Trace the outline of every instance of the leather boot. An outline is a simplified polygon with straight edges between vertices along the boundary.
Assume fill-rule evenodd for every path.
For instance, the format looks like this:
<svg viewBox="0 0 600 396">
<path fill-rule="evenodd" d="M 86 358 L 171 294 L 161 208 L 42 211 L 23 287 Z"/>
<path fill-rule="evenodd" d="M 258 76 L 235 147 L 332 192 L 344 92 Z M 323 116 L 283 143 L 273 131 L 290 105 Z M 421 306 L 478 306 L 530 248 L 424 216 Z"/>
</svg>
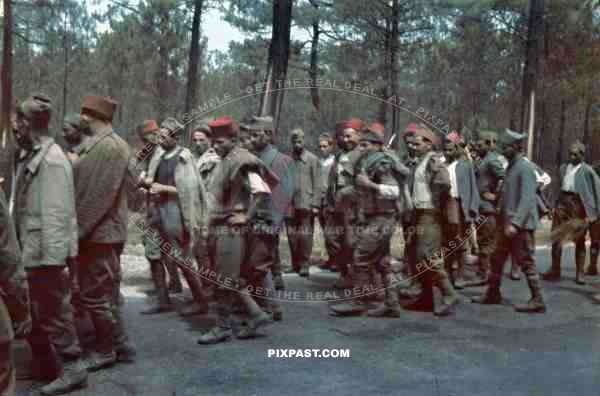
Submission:
<svg viewBox="0 0 600 396">
<path fill-rule="evenodd" d="M 148 309 L 139 312 L 144 315 L 150 315 L 173 311 L 173 308 L 171 304 L 170 297 L 166 285 L 166 280 L 165 278 L 166 274 L 164 264 L 159 260 L 151 261 L 151 270 L 153 281 L 155 285 L 157 293 L 158 304 Z"/>
<path fill-rule="evenodd" d="M 542 274 L 542 279 L 548 281 L 560 281 L 561 277 L 561 260 L 562 250 L 560 246 L 554 245 L 552 247 L 552 263 L 550 268 L 546 272 Z"/>
<path fill-rule="evenodd" d="M 431 275 L 429 273 L 425 273 L 420 276 L 422 280 L 422 289 L 421 293 L 417 297 L 417 299 L 403 306 L 404 309 L 412 311 L 429 312 L 433 312 L 434 307 L 433 284 L 431 280 L 429 279 Z"/>
<path fill-rule="evenodd" d="M 486 285 L 488 282 L 488 275 L 490 267 L 490 258 L 486 256 L 479 256 L 479 267 L 477 272 L 474 278 L 464 282 L 460 285 L 462 288 L 473 287 L 478 287 Z"/>
<path fill-rule="evenodd" d="M 247 321 L 247 327 L 244 328 L 236 334 L 236 338 L 243 339 L 252 338 L 256 336 L 259 328 L 271 323 L 271 318 L 266 314 L 249 294 L 238 292 L 237 297 L 244 307 L 249 317 Z"/>
<path fill-rule="evenodd" d="M 204 314 L 208 312 L 208 305 L 204 297 L 202 284 L 201 279 L 196 273 L 191 270 L 185 269 L 183 274 L 190 289 L 191 293 L 193 297 L 193 303 L 186 306 L 179 311 L 179 315 L 183 317 Z"/>
<path fill-rule="evenodd" d="M 334 288 L 339 289 L 349 289 L 353 287 L 353 282 L 352 277 L 349 272 L 341 272 L 339 277 L 334 284 Z"/>
<path fill-rule="evenodd" d="M 365 313 L 368 310 L 366 298 L 361 293 L 330 307 L 330 315 L 335 316 L 359 316 Z M 353 269 L 352 281 L 354 288 L 358 288 L 362 291 L 369 287 L 370 280 L 370 276 L 366 269 Z"/>
<path fill-rule="evenodd" d="M 435 307 L 434 315 L 439 316 L 447 316 L 453 313 L 453 308 L 458 302 L 458 298 L 456 292 L 453 287 L 448 277 L 443 275 L 440 275 L 437 281 L 437 285 L 440 290 L 442 297 L 441 304 Z"/>
<path fill-rule="evenodd" d="M 40 390 L 41 395 L 58 395 L 65 394 L 77 389 L 80 389 L 87 386 L 87 372 L 83 362 L 79 359 L 64 364 L 60 376 L 50 383 L 42 387 Z"/>
<path fill-rule="evenodd" d="M 599 252 L 599 246 L 594 242 L 593 242 L 590 248 L 590 262 L 585 274 L 589 276 L 597 276 L 598 274 L 598 269 L 597 264 Z"/>
<path fill-rule="evenodd" d="M 216 325 L 207 332 L 202 335 L 197 341 L 198 344 L 205 345 L 210 345 L 220 343 L 229 340 L 233 334 L 231 328 L 231 313 L 233 300 L 231 295 L 233 291 L 216 288 L 214 294 L 217 305 L 217 312 L 218 316 Z"/>
<path fill-rule="evenodd" d="M 116 362 L 116 354 L 113 350 L 109 352 L 92 352 L 89 357 L 85 361 L 85 365 L 86 369 L 90 372 L 94 372 L 99 370 L 113 366 Z"/>
<path fill-rule="evenodd" d="M 583 285 L 586 283 L 585 280 L 584 272 L 585 260 L 585 252 L 584 250 L 584 255 L 577 255 L 575 260 L 576 262 L 576 276 L 575 283 L 579 285 Z"/>
<path fill-rule="evenodd" d="M 546 309 L 541 290 L 541 286 L 539 277 L 537 274 L 533 276 L 528 276 L 527 280 L 531 293 L 531 299 L 527 303 L 523 304 L 516 304 L 514 307 L 515 311 L 525 313 L 545 313 Z"/>
<path fill-rule="evenodd" d="M 178 266 L 171 257 L 166 259 L 165 262 L 169 276 L 168 289 L 169 293 L 180 293 L 183 291 L 183 287 L 180 276 Z"/>
<path fill-rule="evenodd" d="M 383 285 L 385 296 L 385 302 L 378 307 L 374 309 L 368 310 L 367 315 L 373 317 L 400 317 L 401 313 L 401 308 L 399 303 L 398 296 L 396 288 L 392 286 L 392 274 L 387 274 L 382 277 Z"/>
<path fill-rule="evenodd" d="M 484 294 L 480 296 L 472 298 L 472 302 L 475 303 L 487 305 L 491 305 L 500 304 L 502 300 L 500 289 L 500 275 L 496 274 L 490 273 L 488 277 L 488 286 Z"/>
<path fill-rule="evenodd" d="M 370 301 L 380 302 L 384 302 L 386 297 L 385 291 L 382 287 L 382 277 L 379 272 L 373 272 L 370 277 L 371 290 L 374 291 L 368 295 Z"/>
</svg>

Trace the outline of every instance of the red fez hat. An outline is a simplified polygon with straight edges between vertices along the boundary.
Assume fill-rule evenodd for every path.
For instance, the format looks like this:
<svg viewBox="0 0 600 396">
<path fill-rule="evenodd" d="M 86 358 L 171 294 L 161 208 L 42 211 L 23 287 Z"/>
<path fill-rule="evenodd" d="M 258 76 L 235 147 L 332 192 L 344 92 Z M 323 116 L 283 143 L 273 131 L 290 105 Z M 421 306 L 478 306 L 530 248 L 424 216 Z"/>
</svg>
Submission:
<svg viewBox="0 0 600 396">
<path fill-rule="evenodd" d="M 415 133 L 417 132 L 418 127 L 416 123 L 410 123 L 406 128 L 404 131 L 404 134 Z"/>
<path fill-rule="evenodd" d="M 459 134 L 455 131 L 451 131 L 447 136 L 447 140 L 452 142 L 456 144 L 459 144 L 460 140 L 461 139 Z"/>
<path fill-rule="evenodd" d="M 99 118 L 112 122 L 114 114 L 116 110 L 118 102 L 113 99 L 109 97 L 98 96 L 94 95 L 88 95 L 85 99 L 81 109 L 81 113 L 85 112 L 89 113 L 93 116 Z"/>
<path fill-rule="evenodd" d="M 361 139 L 375 142 L 384 143 L 384 132 L 385 128 L 382 124 L 378 122 L 374 122 L 367 129 L 363 129 L 362 135 Z"/>
<path fill-rule="evenodd" d="M 416 136 L 420 136 L 423 138 L 428 140 L 435 146 L 439 145 L 440 141 L 439 137 L 432 131 L 428 127 L 423 124 L 419 124 L 417 127 L 416 132 L 415 131 Z"/>
<path fill-rule="evenodd" d="M 215 137 L 224 136 L 230 138 L 234 138 L 237 134 L 237 128 L 234 121 L 231 117 L 227 116 L 209 122 L 208 124 L 212 132 Z"/>
<path fill-rule="evenodd" d="M 156 121 L 157 120 L 150 119 L 152 120 L 147 120 L 145 121 L 138 127 L 137 132 L 139 136 L 143 136 L 154 133 L 158 133 L 159 127 Z"/>
<path fill-rule="evenodd" d="M 346 129 L 354 129 L 355 131 L 359 131 L 363 128 L 364 124 L 363 121 L 358 118 L 353 117 L 347 120 L 341 121 L 336 124 L 336 132 L 337 134 L 341 134 Z"/>
</svg>

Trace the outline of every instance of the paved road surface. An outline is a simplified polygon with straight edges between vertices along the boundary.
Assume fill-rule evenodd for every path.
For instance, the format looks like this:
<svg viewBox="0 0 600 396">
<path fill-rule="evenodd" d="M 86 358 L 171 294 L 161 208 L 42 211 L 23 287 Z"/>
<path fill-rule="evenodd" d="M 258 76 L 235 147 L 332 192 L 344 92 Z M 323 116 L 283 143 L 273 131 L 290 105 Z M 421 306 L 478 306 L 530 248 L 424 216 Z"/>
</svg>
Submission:
<svg viewBox="0 0 600 396">
<path fill-rule="evenodd" d="M 516 314 L 508 304 L 529 298 L 526 281 L 515 282 L 504 279 L 503 290 L 507 305 L 484 307 L 468 303 L 468 298 L 483 289 L 475 289 L 462 293 L 463 299 L 454 317 L 441 320 L 429 314 L 406 312 L 401 319 L 330 318 L 326 303 L 283 303 L 284 321 L 266 328 L 267 337 L 212 346 L 197 346 L 196 340 L 202 330 L 207 329 L 215 318 L 210 316 L 183 320 L 172 314 L 147 317 L 138 313 L 146 304 L 147 297 L 139 291 L 147 286 L 125 286 L 128 332 L 139 353 L 137 364 L 119 366 L 90 375 L 89 388 L 72 394 L 76 396 L 123 396 L 302 395 L 401 395 L 405 396 L 496 395 L 508 396 L 600 395 L 600 306 L 591 305 L 587 298 L 593 286 L 575 286 L 572 255 L 567 248 L 567 279 L 557 284 L 545 284 L 545 294 L 549 311 L 545 316 Z M 350 358 L 267 358 L 268 349 L 335 349 L 349 349 Z M 286 279 L 288 289 L 303 292 L 329 291 L 334 274 L 316 273 L 307 281 L 290 274 Z M 540 269 L 547 267 L 549 251 L 539 250 Z"/>
</svg>

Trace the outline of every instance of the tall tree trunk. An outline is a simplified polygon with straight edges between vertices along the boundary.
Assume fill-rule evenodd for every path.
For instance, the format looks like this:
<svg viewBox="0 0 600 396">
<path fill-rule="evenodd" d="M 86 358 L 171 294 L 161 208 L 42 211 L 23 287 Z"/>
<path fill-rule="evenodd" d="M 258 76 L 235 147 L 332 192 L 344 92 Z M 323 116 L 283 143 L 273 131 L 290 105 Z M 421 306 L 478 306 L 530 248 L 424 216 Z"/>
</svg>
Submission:
<svg viewBox="0 0 600 396">
<path fill-rule="evenodd" d="M 192 25 L 192 31 L 189 55 L 188 68 L 188 77 L 186 95 L 185 109 L 188 114 L 198 106 L 198 97 L 199 75 L 198 71 L 199 67 L 200 53 L 200 28 L 203 5 L 203 0 L 194 0 L 194 9 Z M 191 142 L 191 125 L 195 121 L 191 121 L 186 127 L 185 141 L 186 145 Z"/>
<path fill-rule="evenodd" d="M 319 25 L 319 18 L 318 14 L 317 15 L 312 25 L 312 35 L 310 57 L 310 61 L 309 78 L 313 80 L 313 85 L 310 89 L 311 99 L 313 106 L 316 112 L 320 112 L 320 103 L 319 90 L 316 85 L 316 81 L 318 77 L 318 72 L 319 54 L 318 50 L 320 30 Z M 311 3 L 315 8 L 318 13 L 318 7 L 320 6 L 315 2 Z"/>
<path fill-rule="evenodd" d="M 266 89 L 261 99 L 260 111 L 260 115 L 270 115 L 274 118 L 275 130 L 277 131 L 279 123 L 281 109 L 285 90 L 283 89 L 287 71 L 289 58 L 291 25 L 293 0 L 273 0 L 272 36 L 269 50 L 266 85 Z"/>
<path fill-rule="evenodd" d="M 65 16 L 63 30 L 63 40 L 64 62 L 64 67 L 62 93 L 62 117 L 61 122 L 66 116 L 68 88 L 69 68 L 69 53 L 68 30 L 68 14 L 65 9 Z"/>
<path fill-rule="evenodd" d="M 3 6 L 3 54 L 1 78 L 2 83 L 1 114 L 2 146 L 2 153 L 0 156 L 0 176 L 4 178 L 5 182 L 3 187 L 5 191 L 10 184 L 10 176 L 12 173 L 13 159 L 13 140 L 11 130 L 12 85 L 12 26 L 13 28 L 11 1 L 5 0 Z"/>
<path fill-rule="evenodd" d="M 566 102 L 564 98 L 561 99 L 560 122 L 558 143 L 555 166 L 559 168 L 562 161 L 562 155 L 564 147 L 564 133 L 566 125 Z"/>
<path fill-rule="evenodd" d="M 533 152 L 533 148 L 535 125 L 535 118 L 536 108 L 535 97 L 541 98 L 540 91 L 541 86 L 540 81 L 542 77 L 542 60 L 544 41 L 544 0 L 529 0 L 529 11 L 527 41 L 525 65 L 523 73 L 522 96 L 521 125 L 521 131 L 525 131 L 526 126 L 529 131 L 529 141 L 527 153 L 531 158 Z"/>
<path fill-rule="evenodd" d="M 167 102 L 168 94 L 168 90 L 169 46 L 168 40 L 169 28 L 169 20 L 168 9 L 166 5 L 160 4 L 158 11 L 160 20 L 159 25 L 160 33 L 159 46 L 158 50 L 159 56 L 158 68 L 156 72 L 157 94 L 156 102 L 157 106 L 159 120 L 166 118 L 168 111 Z"/>
<path fill-rule="evenodd" d="M 391 90 L 390 95 L 388 98 L 395 95 L 398 95 L 398 82 L 399 78 L 398 73 L 397 56 L 399 45 L 399 12 L 400 14 L 399 0 L 392 0 L 392 9 L 390 45 L 390 86 Z M 398 131 L 400 123 L 400 110 L 397 106 L 392 106 L 392 135 L 396 134 Z"/>
</svg>

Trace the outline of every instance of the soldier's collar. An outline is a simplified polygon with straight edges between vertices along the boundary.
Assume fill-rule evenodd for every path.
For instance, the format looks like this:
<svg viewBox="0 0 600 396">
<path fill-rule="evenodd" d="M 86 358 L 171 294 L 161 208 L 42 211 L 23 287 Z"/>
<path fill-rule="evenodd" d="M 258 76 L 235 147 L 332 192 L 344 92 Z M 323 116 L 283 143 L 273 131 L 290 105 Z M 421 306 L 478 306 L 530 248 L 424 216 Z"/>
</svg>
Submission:
<svg viewBox="0 0 600 396">
<path fill-rule="evenodd" d="M 30 173 L 35 174 L 41 162 L 45 156 L 48 151 L 50 147 L 54 142 L 54 138 L 47 136 L 42 136 L 39 143 L 35 145 L 31 152 L 36 152 L 27 164 L 26 168 Z"/>
</svg>

